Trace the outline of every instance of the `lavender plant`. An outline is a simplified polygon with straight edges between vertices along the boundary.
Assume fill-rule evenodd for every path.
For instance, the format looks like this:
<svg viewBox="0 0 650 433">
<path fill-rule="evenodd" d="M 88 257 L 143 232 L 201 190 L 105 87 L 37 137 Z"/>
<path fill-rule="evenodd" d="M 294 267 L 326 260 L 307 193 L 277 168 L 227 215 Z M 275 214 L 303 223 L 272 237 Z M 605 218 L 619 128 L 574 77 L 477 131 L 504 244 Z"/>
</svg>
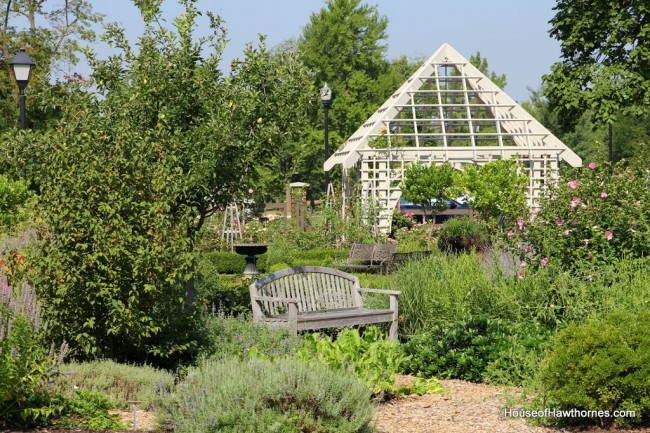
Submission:
<svg viewBox="0 0 650 433">
<path fill-rule="evenodd" d="M 48 324 L 41 321 L 42 306 L 36 297 L 35 291 L 26 284 L 19 289 L 10 286 L 4 273 L 0 277 L 0 427 L 15 424 L 29 424 L 48 417 L 58 410 L 48 404 L 47 395 L 43 389 L 45 382 L 53 376 L 62 362 L 68 350 L 66 341 L 57 349 L 53 342 L 48 349 L 44 342 L 43 336 Z"/>
</svg>

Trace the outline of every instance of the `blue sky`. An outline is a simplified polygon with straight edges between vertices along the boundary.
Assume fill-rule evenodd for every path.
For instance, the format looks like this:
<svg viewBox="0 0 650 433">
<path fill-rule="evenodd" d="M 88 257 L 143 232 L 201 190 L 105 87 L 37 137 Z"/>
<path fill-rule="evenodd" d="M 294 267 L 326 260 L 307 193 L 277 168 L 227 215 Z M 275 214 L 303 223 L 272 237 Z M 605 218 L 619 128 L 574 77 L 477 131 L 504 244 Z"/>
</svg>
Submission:
<svg viewBox="0 0 650 433">
<path fill-rule="evenodd" d="M 388 17 L 387 55 L 389 59 L 405 55 L 412 57 L 429 57 L 444 43 L 449 43 L 467 59 L 478 51 L 489 61 L 490 70 L 507 75 L 506 92 L 519 102 L 529 99 L 528 87 L 537 90 L 541 83 L 541 76 L 549 71 L 552 64 L 559 60 L 560 44 L 549 36 L 549 21 L 553 15 L 555 0 L 376 0 L 366 2 L 377 5 L 379 13 Z M 201 11 L 211 10 L 224 18 L 230 41 L 224 54 L 224 60 L 228 65 L 232 58 L 241 56 L 246 43 L 256 41 L 258 33 L 267 35 L 267 46 L 273 46 L 301 34 L 302 27 L 309 22 L 310 15 L 324 7 L 324 0 L 197 0 L 197 6 Z M 125 27 L 130 38 L 135 39 L 142 30 L 141 18 L 130 0 L 93 0 L 95 11 L 106 14 L 105 21 L 118 21 Z M 182 9 L 175 0 L 165 0 L 165 15 L 169 23 Z M 107 53 L 106 48 L 98 43 L 93 46 L 102 58 Z M 198 32 L 208 27 L 204 19 Z"/>
</svg>

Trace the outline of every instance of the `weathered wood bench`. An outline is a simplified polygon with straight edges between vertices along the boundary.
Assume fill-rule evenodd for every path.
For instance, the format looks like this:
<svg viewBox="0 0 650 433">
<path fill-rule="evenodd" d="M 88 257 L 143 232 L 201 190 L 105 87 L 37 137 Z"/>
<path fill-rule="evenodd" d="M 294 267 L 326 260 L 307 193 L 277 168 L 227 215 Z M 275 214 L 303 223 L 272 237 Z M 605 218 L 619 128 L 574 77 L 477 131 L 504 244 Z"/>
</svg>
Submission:
<svg viewBox="0 0 650 433">
<path fill-rule="evenodd" d="M 378 270 L 383 271 L 387 269 L 392 261 L 394 256 L 397 251 L 397 244 L 392 243 L 384 244 L 366 244 L 354 243 L 351 247 L 350 254 L 347 263 L 337 264 L 336 267 L 341 269 L 367 271 Z"/>
<path fill-rule="evenodd" d="M 254 322 L 274 327 L 286 327 L 294 332 L 352 325 L 362 325 L 386 322 L 390 322 L 389 339 L 398 339 L 398 296 L 401 292 L 377 289 L 361 288 L 358 277 L 338 270 L 324 267 L 307 266 L 284 269 L 268 275 L 250 285 L 250 293 Z M 364 307 L 362 293 L 378 293 L 390 296 L 389 309 L 369 309 Z"/>
</svg>

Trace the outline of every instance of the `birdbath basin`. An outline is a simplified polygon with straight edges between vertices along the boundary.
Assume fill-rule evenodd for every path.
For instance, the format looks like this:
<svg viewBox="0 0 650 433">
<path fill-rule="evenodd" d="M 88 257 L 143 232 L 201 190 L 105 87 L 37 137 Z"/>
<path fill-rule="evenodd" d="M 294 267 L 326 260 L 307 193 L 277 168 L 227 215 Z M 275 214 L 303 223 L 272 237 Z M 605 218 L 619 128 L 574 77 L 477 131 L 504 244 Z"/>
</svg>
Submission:
<svg viewBox="0 0 650 433">
<path fill-rule="evenodd" d="M 266 252 L 269 244 L 263 243 L 240 243 L 238 244 L 233 244 L 234 249 L 237 254 L 244 255 L 246 260 L 246 266 L 244 271 L 244 275 L 254 279 L 259 276 L 259 272 L 257 268 L 257 256 Z"/>
</svg>

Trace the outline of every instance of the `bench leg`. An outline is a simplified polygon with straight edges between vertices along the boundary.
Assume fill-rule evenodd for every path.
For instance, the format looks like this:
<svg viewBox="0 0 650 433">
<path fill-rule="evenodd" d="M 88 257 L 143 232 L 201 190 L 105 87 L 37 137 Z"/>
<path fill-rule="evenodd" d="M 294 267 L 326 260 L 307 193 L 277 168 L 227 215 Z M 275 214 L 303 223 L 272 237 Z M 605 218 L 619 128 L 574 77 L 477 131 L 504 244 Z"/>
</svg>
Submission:
<svg viewBox="0 0 650 433">
<path fill-rule="evenodd" d="M 294 335 L 297 335 L 297 318 L 298 312 L 297 305 L 294 303 L 289 303 L 288 306 L 288 318 L 289 328 Z"/>
<path fill-rule="evenodd" d="M 390 307 L 393 312 L 393 319 L 391 322 L 389 332 L 389 340 L 398 340 L 398 317 L 399 319 L 398 310 L 398 304 L 397 297 L 391 294 L 390 301 Z"/>
<path fill-rule="evenodd" d="M 398 322 L 399 321 L 395 320 L 391 322 L 391 323 L 389 331 L 389 340 L 397 340 L 398 338 Z"/>
</svg>

